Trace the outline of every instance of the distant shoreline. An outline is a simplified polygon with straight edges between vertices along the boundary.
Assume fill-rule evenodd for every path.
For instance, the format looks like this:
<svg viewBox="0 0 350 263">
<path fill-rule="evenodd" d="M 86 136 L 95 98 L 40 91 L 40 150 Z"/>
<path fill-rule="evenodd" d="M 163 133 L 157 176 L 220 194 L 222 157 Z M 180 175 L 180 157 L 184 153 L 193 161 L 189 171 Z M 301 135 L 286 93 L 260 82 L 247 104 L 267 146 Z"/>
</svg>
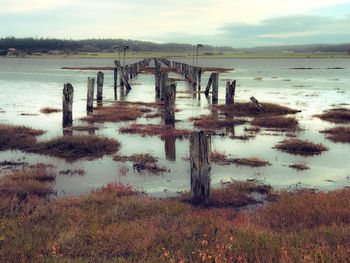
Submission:
<svg viewBox="0 0 350 263">
<path fill-rule="evenodd" d="M 221 52 L 210 55 L 199 54 L 198 58 L 201 59 L 350 59 L 350 55 L 347 53 L 336 52 L 328 53 L 313 53 L 309 52 L 297 53 L 241 53 L 225 52 Z M 33 55 L 13 56 L 15 55 L 0 56 L 0 58 L 40 58 L 44 59 L 49 58 L 77 58 L 100 59 L 119 59 L 118 54 L 111 52 L 81 52 L 76 54 L 50 55 L 46 54 L 38 55 Z M 193 59 L 193 54 L 189 53 L 155 52 L 128 52 L 125 57 L 127 59 L 139 59 L 157 57 L 161 57 L 173 59 Z M 124 58 L 121 56 L 121 60 Z"/>
</svg>

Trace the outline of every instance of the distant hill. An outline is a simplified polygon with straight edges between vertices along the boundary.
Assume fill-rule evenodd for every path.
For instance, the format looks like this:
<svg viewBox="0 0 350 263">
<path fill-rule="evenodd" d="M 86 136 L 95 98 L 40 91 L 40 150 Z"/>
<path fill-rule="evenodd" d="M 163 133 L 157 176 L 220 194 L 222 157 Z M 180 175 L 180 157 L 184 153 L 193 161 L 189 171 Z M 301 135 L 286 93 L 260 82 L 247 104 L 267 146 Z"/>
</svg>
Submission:
<svg viewBox="0 0 350 263">
<path fill-rule="evenodd" d="M 101 51 L 108 52 L 114 52 L 119 49 L 117 46 L 123 47 L 124 45 L 128 45 L 130 51 L 139 52 L 192 52 L 195 45 L 179 43 L 156 43 L 148 41 L 127 40 L 119 39 L 96 39 L 74 40 L 68 40 L 44 38 L 20 38 L 8 37 L 6 38 L 0 38 L 0 50 L 4 51 L 13 48 L 28 52 L 41 52 L 46 53 L 52 50 L 83 52 L 97 52 Z M 224 52 L 265 53 L 296 52 L 347 52 L 350 47 L 350 43 L 346 44 L 322 44 L 304 45 L 282 46 L 272 46 L 249 48 L 235 48 L 224 46 L 219 46 L 203 45 L 200 51 L 209 52 Z"/>
</svg>

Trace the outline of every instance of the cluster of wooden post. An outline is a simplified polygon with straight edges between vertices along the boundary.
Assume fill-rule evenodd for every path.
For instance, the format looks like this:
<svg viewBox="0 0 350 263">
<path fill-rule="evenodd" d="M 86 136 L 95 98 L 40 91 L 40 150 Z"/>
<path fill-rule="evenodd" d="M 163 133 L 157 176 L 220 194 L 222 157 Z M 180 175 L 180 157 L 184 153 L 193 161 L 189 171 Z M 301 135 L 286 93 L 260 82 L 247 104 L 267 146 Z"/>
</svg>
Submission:
<svg viewBox="0 0 350 263">
<path fill-rule="evenodd" d="M 200 88 L 201 76 L 201 70 L 199 67 L 195 67 L 187 64 L 173 61 L 173 67 L 176 71 L 184 76 L 186 80 L 187 80 L 194 85 L 198 83 L 200 85 L 198 85 Z"/>
<path fill-rule="evenodd" d="M 210 195 L 210 179 L 211 162 L 210 158 L 211 146 L 211 138 L 202 131 L 194 133 L 190 135 L 190 148 L 191 182 L 191 187 L 192 203 L 205 203 L 209 199 Z"/>
</svg>

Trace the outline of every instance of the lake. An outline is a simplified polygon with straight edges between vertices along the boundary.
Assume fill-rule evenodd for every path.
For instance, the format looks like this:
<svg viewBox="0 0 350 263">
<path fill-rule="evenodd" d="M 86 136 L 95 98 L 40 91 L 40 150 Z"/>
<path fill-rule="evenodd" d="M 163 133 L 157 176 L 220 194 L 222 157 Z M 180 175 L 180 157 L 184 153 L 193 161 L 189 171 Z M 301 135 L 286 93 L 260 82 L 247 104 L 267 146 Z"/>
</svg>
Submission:
<svg viewBox="0 0 350 263">
<path fill-rule="evenodd" d="M 219 92 L 219 104 L 225 103 L 225 79 L 237 79 L 236 95 L 235 100 L 240 102 L 247 101 L 253 96 L 262 102 L 271 102 L 301 110 L 296 116 L 302 129 L 295 134 L 298 138 L 324 144 L 330 149 L 318 156 L 307 157 L 292 155 L 272 148 L 286 137 L 285 133 L 262 130 L 256 137 L 246 141 L 231 139 L 226 136 L 212 136 L 212 149 L 226 153 L 228 156 L 238 158 L 255 156 L 269 162 L 273 165 L 260 168 L 253 168 L 233 165 L 223 166 L 212 164 L 211 177 L 213 187 L 220 187 L 225 181 L 255 179 L 279 189 L 312 188 L 323 190 L 337 189 L 350 186 L 350 145 L 330 142 L 318 131 L 337 126 L 312 116 L 334 107 L 349 107 L 350 99 L 350 59 L 199 59 L 199 66 L 231 68 L 228 73 L 220 73 Z M 142 118 L 132 122 L 98 124 L 99 128 L 95 134 L 116 139 L 121 142 L 120 154 L 127 155 L 138 153 L 149 153 L 158 158 L 160 165 L 171 170 L 160 175 L 143 174 L 133 170 L 132 164 L 113 161 L 112 155 L 94 160 L 83 159 L 75 162 L 68 162 L 62 159 L 14 151 L 0 151 L 0 162 L 7 160 L 22 160 L 30 164 L 41 163 L 53 164 L 57 171 L 69 169 L 85 169 L 86 176 L 57 176 L 55 184 L 57 196 L 74 195 L 88 192 L 110 182 L 117 181 L 135 186 L 153 196 L 173 196 L 180 192 L 190 189 L 190 164 L 186 159 L 189 155 L 189 140 L 185 139 L 174 142 L 163 141 L 156 137 L 143 137 L 136 135 L 119 134 L 118 129 L 133 123 L 160 123 L 160 118 L 149 120 Z M 60 59 L 0 58 L 0 124 L 24 125 L 47 131 L 37 140 L 44 140 L 62 135 L 62 118 L 61 113 L 46 115 L 40 113 L 40 109 L 44 107 L 62 108 L 62 84 L 70 82 L 74 88 L 73 116 L 75 125 L 84 124 L 78 119 L 86 115 L 86 99 L 87 77 L 96 77 L 97 70 L 63 70 L 62 67 L 97 67 L 114 66 L 113 59 Z M 189 118 L 209 113 L 210 101 L 205 98 L 204 94 L 188 98 L 188 94 L 178 94 L 175 107 L 182 110 L 176 113 L 176 128 L 193 128 L 193 122 Z M 132 90 L 125 96 L 118 95 L 118 100 L 151 102 L 155 101 L 154 86 L 154 75 L 141 74 L 133 81 Z M 105 76 L 103 96 L 105 106 L 114 99 L 113 86 L 113 71 L 104 71 Z M 303 171 L 292 170 L 289 165 L 297 162 L 305 162 L 311 169 Z M 170 142 L 176 150 L 175 158 L 167 158 L 166 147 Z M 191 90 L 189 84 L 180 80 L 177 84 L 177 91 Z M 248 125 L 234 127 L 234 135 L 244 135 L 244 128 Z M 206 72 L 202 77 L 202 86 L 206 85 L 211 72 Z M 176 59 L 176 61 L 192 64 L 192 59 Z M 6 167 L 0 167 L 1 176 L 7 172 Z M 133 63 L 139 60 L 127 60 L 127 64 Z M 181 75 L 170 74 L 176 78 Z"/>
</svg>

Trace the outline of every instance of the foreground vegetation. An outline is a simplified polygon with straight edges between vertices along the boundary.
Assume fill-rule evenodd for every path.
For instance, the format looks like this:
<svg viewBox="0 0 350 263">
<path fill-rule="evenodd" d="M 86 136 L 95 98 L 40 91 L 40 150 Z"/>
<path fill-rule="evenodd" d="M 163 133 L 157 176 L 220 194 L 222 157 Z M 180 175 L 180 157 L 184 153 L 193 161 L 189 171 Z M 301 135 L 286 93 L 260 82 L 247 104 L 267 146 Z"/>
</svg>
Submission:
<svg viewBox="0 0 350 263">
<path fill-rule="evenodd" d="M 1 262 L 350 262 L 350 188 L 326 193 L 305 190 L 293 193 L 283 191 L 278 193 L 267 186 L 262 186 L 249 182 L 234 183 L 225 188 L 214 190 L 208 206 L 192 206 L 186 194 L 179 198 L 161 199 L 150 198 L 128 186 L 112 183 L 89 194 L 50 201 L 45 195 L 50 188 L 45 188 L 44 195 L 29 187 L 23 188 L 23 180 L 45 182 L 53 178 L 51 172 L 41 165 L 32 169 L 23 169 L 0 179 L 0 185 L 6 180 L 12 180 L 12 192 L 0 191 L 0 258 Z M 270 203 L 252 212 L 238 212 L 236 207 L 257 202 L 252 196 L 254 192 L 265 196 Z"/>
</svg>

